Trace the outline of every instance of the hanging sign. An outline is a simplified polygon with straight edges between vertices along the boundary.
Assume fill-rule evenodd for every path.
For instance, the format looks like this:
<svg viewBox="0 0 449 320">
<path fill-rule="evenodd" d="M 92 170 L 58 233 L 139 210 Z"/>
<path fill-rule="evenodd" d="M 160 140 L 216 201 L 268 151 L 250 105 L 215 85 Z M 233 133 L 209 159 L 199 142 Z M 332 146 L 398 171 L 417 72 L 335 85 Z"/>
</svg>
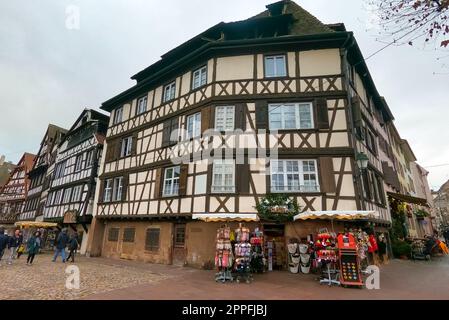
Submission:
<svg viewBox="0 0 449 320">
<path fill-rule="evenodd" d="M 65 224 L 76 224 L 77 222 L 77 210 L 68 210 L 70 211 L 66 211 L 64 215 L 63 222 Z"/>
</svg>

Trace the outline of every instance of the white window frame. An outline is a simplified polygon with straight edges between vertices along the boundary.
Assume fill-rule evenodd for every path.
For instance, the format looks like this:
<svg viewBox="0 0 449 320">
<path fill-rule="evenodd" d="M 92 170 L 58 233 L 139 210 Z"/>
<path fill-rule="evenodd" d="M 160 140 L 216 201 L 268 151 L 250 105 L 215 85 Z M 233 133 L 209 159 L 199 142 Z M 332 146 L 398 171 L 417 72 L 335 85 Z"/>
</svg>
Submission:
<svg viewBox="0 0 449 320">
<path fill-rule="evenodd" d="M 103 202 L 111 202 L 112 200 L 112 199 L 113 179 L 106 179 L 104 183 L 105 183 L 103 198 Z"/>
<path fill-rule="evenodd" d="M 165 86 L 164 89 L 163 98 L 163 102 L 166 102 L 175 99 L 176 95 L 176 81 L 173 81 Z"/>
<path fill-rule="evenodd" d="M 132 136 L 128 136 L 130 137 L 123 138 L 121 142 L 120 155 L 120 157 L 125 157 L 131 155 L 132 149 L 132 143 L 133 137 Z"/>
<path fill-rule="evenodd" d="M 116 109 L 115 108 L 113 120 L 113 125 L 115 125 L 121 122 L 122 122 L 123 116 L 123 106 L 122 106 Z"/>
<path fill-rule="evenodd" d="M 288 130 L 309 129 L 313 129 L 314 125 L 313 104 L 310 102 L 302 102 L 300 103 L 289 103 L 269 104 L 268 108 L 269 116 L 269 126 L 270 130 Z M 301 106 L 308 106 L 310 113 L 310 127 L 301 127 L 301 123 L 300 110 L 299 110 Z M 287 112 L 286 107 L 290 107 L 293 106 L 295 111 L 295 126 L 292 128 L 286 128 L 286 124 L 287 120 L 286 113 Z M 274 111 L 279 112 L 280 110 L 281 118 L 281 128 L 274 128 L 273 124 L 272 115 Z"/>
<path fill-rule="evenodd" d="M 193 71 L 192 80 L 192 90 L 196 89 L 203 86 L 207 84 L 207 65 L 205 65 Z"/>
<path fill-rule="evenodd" d="M 175 167 L 171 167 L 165 168 L 164 172 L 163 187 L 163 196 L 166 197 L 175 196 L 179 194 L 180 172 L 180 166 L 173 166 Z M 169 170 L 172 170 L 172 174 L 169 178 L 168 175 Z M 169 181 L 170 185 L 167 190 L 167 186 L 166 182 Z M 177 170 L 178 174 L 178 177 L 175 176 Z M 176 190 L 175 185 L 179 186 Z"/>
<path fill-rule="evenodd" d="M 75 172 L 78 172 L 82 170 L 83 168 L 83 164 L 84 154 L 80 154 L 75 157 Z"/>
<path fill-rule="evenodd" d="M 235 128 L 235 106 L 231 105 L 226 105 L 228 106 L 216 106 L 215 109 L 215 130 L 220 131 L 233 131 Z M 221 111 L 222 115 L 220 118 L 220 109 L 224 111 Z M 228 119 L 230 119 L 230 123 L 227 122 Z"/>
<path fill-rule="evenodd" d="M 95 150 L 93 149 L 87 152 L 86 161 L 86 168 L 89 168 L 93 166 L 94 158 L 94 152 Z"/>
<path fill-rule="evenodd" d="M 136 114 L 139 115 L 147 111 L 147 104 L 148 96 L 146 95 L 139 98 L 138 97 L 136 108 Z M 141 102 L 144 101 L 144 103 Z"/>
<path fill-rule="evenodd" d="M 200 112 L 190 115 L 186 118 L 186 139 L 189 139 L 197 137 L 201 135 L 201 112 Z M 192 121 L 189 120 L 192 119 Z"/>
<path fill-rule="evenodd" d="M 81 198 L 82 193 L 83 185 L 79 185 L 74 187 L 73 187 L 71 199 L 71 202 L 78 202 L 82 199 Z"/>
<path fill-rule="evenodd" d="M 57 191 L 55 195 L 54 202 L 53 204 L 57 205 L 61 204 L 62 198 L 63 189 L 61 189 Z"/>
<path fill-rule="evenodd" d="M 64 188 L 63 203 L 64 204 L 70 203 L 72 192 L 72 188 L 66 188 L 65 190 Z"/>
<path fill-rule="evenodd" d="M 119 177 L 115 177 L 113 180 L 112 200 L 113 201 L 120 201 L 122 200 L 123 188 L 123 177 L 121 176 Z"/>
<path fill-rule="evenodd" d="M 211 191 L 214 193 L 235 193 L 236 188 L 235 187 L 235 161 L 232 159 L 216 159 L 213 161 L 212 180 L 212 186 Z M 228 173 L 226 167 L 232 167 L 232 174 L 229 180 L 232 184 L 227 186 L 225 177 Z M 218 183 L 216 176 L 219 175 L 220 177 L 221 184 Z"/>
<path fill-rule="evenodd" d="M 264 59 L 264 66 L 265 76 L 266 78 L 285 77 L 287 76 L 287 62 L 286 55 L 280 54 L 282 55 L 273 55 L 265 56 Z M 277 70 L 277 67 L 276 60 L 282 58 L 284 67 L 284 74 L 279 74 L 280 71 Z M 274 73 L 271 75 L 267 74 L 267 64 L 270 59 L 274 60 L 273 61 L 273 67 Z"/>
<path fill-rule="evenodd" d="M 272 160 L 270 163 L 270 170 L 271 192 L 276 193 L 288 192 L 299 193 L 311 193 L 320 191 L 317 162 L 315 159 L 281 159 L 277 160 Z M 304 179 L 306 174 L 311 174 L 315 175 L 315 185 L 305 185 Z M 297 188 L 291 187 L 288 186 L 288 177 L 293 175 L 297 175 L 298 184 Z M 313 162 L 315 171 L 304 171 L 303 163 L 309 161 Z M 274 182 L 273 175 L 282 175 L 282 186 L 275 186 Z M 287 168 L 289 162 L 297 162 L 298 171 L 288 171 Z M 277 170 L 280 169 L 275 165 L 282 162 L 282 171 Z"/>
</svg>

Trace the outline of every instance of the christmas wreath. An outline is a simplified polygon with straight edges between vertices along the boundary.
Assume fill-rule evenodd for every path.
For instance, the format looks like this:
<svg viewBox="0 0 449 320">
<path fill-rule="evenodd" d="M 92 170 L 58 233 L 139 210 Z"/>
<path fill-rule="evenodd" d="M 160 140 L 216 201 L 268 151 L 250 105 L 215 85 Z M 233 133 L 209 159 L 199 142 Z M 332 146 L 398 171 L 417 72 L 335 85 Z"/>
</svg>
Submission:
<svg viewBox="0 0 449 320">
<path fill-rule="evenodd" d="M 294 216 L 299 213 L 300 207 L 297 202 L 295 198 L 291 198 L 285 194 L 267 194 L 255 207 L 258 212 L 260 218 L 264 220 L 279 222 L 283 222 L 292 221 L 293 217 Z"/>
</svg>

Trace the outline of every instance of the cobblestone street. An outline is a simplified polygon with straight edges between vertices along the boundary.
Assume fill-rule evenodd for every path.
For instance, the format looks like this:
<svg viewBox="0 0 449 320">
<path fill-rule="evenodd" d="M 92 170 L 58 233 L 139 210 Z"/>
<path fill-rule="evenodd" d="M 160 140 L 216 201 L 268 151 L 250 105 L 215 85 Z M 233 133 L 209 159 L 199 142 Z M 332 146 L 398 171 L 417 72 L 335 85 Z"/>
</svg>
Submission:
<svg viewBox="0 0 449 320">
<path fill-rule="evenodd" d="M 36 264 L 31 267 L 27 266 L 23 257 L 11 266 L 4 265 L 0 267 L 0 280 L 1 284 L 0 299 L 117 299 L 223 299 L 362 299 L 449 299 L 449 257 L 441 257 L 430 262 L 395 260 L 381 268 L 380 290 L 356 289 L 319 285 L 315 275 L 301 275 L 284 272 L 274 272 L 257 275 L 251 285 L 231 283 L 222 284 L 214 282 L 214 271 L 207 271 L 184 267 L 150 264 L 124 260 L 115 260 L 100 258 L 79 257 L 76 264 L 80 269 L 80 290 L 66 290 L 65 283 L 67 276 L 64 269 L 71 264 L 52 263 L 50 255 L 46 254 L 36 257 Z"/>
<path fill-rule="evenodd" d="M 94 294 L 141 284 L 147 284 L 169 278 L 169 275 L 157 273 L 148 268 L 142 268 L 142 264 L 131 264 L 126 265 L 103 259 L 91 259 L 84 257 L 77 257 L 75 265 L 79 267 L 80 273 L 80 290 L 68 290 L 65 286 L 66 280 L 69 275 L 65 273 L 66 268 L 70 263 L 62 264 L 60 256 L 56 263 L 51 262 L 52 256 L 48 254 L 37 255 L 33 266 L 26 266 L 26 256 L 22 256 L 19 260 L 14 260 L 13 265 L 7 265 L 2 259 L 2 266 L 0 266 L 0 281 L 1 285 L 0 296 L 0 300 L 7 299 L 79 299 Z"/>
</svg>

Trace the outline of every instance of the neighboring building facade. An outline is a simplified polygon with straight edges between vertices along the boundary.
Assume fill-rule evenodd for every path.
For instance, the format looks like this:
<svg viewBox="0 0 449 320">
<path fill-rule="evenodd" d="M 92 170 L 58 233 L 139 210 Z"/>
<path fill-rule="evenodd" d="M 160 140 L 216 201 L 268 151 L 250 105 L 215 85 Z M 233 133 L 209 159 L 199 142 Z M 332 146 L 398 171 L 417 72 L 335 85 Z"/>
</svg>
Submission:
<svg viewBox="0 0 449 320">
<path fill-rule="evenodd" d="M 432 193 L 435 209 L 436 218 L 439 229 L 445 228 L 449 227 L 449 180 L 443 184 L 438 191 L 433 191 Z"/>
<path fill-rule="evenodd" d="M 15 167 L 15 165 L 11 162 L 10 161 L 6 162 L 5 160 L 5 156 L 3 154 L 0 158 L 0 190 L 3 186 L 8 180 L 12 171 Z"/>
<path fill-rule="evenodd" d="M 49 185 L 49 177 L 47 174 L 48 167 L 53 164 L 55 160 L 55 153 L 53 150 L 62 140 L 67 130 L 50 124 L 41 142 L 32 170 L 27 174 L 30 181 L 30 186 L 27 199 L 24 206 L 23 212 L 19 215 L 18 220 L 34 221 L 34 220 L 43 218 L 43 211 L 47 198 L 46 198 Z"/>
<path fill-rule="evenodd" d="M 22 213 L 25 202 L 27 198 L 30 182 L 28 175 L 33 166 L 35 154 L 25 153 L 18 162 L 17 166 L 13 169 L 7 182 L 0 190 L 0 224 L 6 225 L 11 228 L 13 228 L 18 216 Z"/>
<path fill-rule="evenodd" d="M 393 118 L 378 93 L 352 33 L 346 31 L 342 24 L 325 25 L 291 1 L 280 1 L 267 6 L 266 11 L 250 19 L 231 23 L 220 23 L 162 56 L 161 60 L 132 77 L 138 84 L 102 104 L 102 109 L 111 112 L 111 116 L 96 193 L 95 216 L 87 250 L 89 254 L 162 263 L 184 263 L 200 265 L 213 258 L 215 233 L 220 224 L 192 220 L 192 213 L 254 215 L 256 205 L 269 193 L 285 194 L 297 200 L 303 212 L 332 211 L 338 212 L 368 210 L 377 212 L 375 226 L 379 231 L 388 232 L 391 221 L 386 198 L 382 164 L 383 159 L 378 150 L 378 134 L 388 137 L 385 124 Z M 290 238 L 306 237 L 323 226 L 331 227 L 327 222 L 287 222 L 280 227 L 286 244 Z M 356 158 L 361 152 L 369 157 L 368 170 L 357 169 Z M 231 150 L 231 159 L 203 159 L 211 149 L 214 156 Z M 243 148 L 234 132 L 239 128 L 246 138 Z M 266 231 L 279 227 L 267 221 L 260 221 Z M 279 158 L 270 162 L 264 155 L 275 150 Z M 189 161 L 177 163 L 172 155 L 192 157 Z M 239 152 L 244 154 L 244 162 L 237 161 Z M 209 137 L 209 130 L 220 134 Z M 336 232 L 344 227 L 336 223 Z"/>
<path fill-rule="evenodd" d="M 70 226 L 81 235 L 81 254 L 85 251 L 86 243 L 92 217 L 93 201 L 97 176 L 97 170 L 101 155 L 109 117 L 92 109 L 85 109 L 78 118 L 59 144 L 53 147 L 53 151 L 57 151 L 56 158 L 53 164 L 49 164 L 47 172 L 50 176 L 48 195 L 44 209 L 44 221 L 55 222 L 61 225 Z"/>
</svg>

